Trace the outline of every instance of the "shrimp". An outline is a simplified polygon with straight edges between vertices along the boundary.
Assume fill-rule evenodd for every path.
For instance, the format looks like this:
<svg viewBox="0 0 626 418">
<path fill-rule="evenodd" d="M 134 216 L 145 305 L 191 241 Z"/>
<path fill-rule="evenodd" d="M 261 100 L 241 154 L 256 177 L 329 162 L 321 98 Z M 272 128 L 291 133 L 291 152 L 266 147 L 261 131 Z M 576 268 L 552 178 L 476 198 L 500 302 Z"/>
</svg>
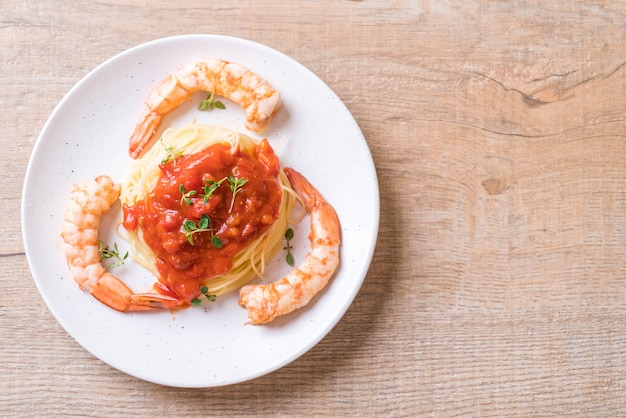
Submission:
<svg viewBox="0 0 626 418">
<path fill-rule="evenodd" d="M 125 284 L 120 279 L 108 272 L 100 262 L 98 235 L 100 217 L 108 211 L 119 195 L 119 185 L 115 184 L 109 176 L 99 176 L 94 181 L 74 185 L 66 210 L 61 235 L 64 241 L 63 247 L 71 274 L 80 288 L 88 291 L 97 299 L 108 306 L 121 312 L 172 308 L 184 304 L 184 301 L 154 293 L 148 293 L 136 294 Z"/>
<path fill-rule="evenodd" d="M 278 316 L 287 314 L 304 306 L 327 285 L 339 264 L 339 247 L 341 239 L 340 225 L 335 210 L 309 182 L 306 178 L 296 171 L 290 168 L 284 168 L 293 188 L 302 199 L 306 210 L 310 214 L 311 231 L 309 235 L 311 250 L 306 256 L 302 264 L 294 268 L 288 275 L 274 283 L 267 285 L 250 284 L 243 286 L 240 290 L 239 304 L 248 308 L 248 324 L 259 324 L 268 323 Z"/>
<path fill-rule="evenodd" d="M 187 64 L 161 82 L 149 95 L 145 103 L 144 109 L 133 133 L 130 138 L 129 153 L 132 158 L 137 158 L 150 143 L 161 123 L 163 117 L 181 104 L 193 94 L 200 91 L 204 91 L 228 98 L 243 107 L 246 113 L 246 128 L 256 133 L 262 133 L 281 105 L 279 93 L 266 81 L 242 65 L 218 59 L 207 59 L 193 62 Z"/>
</svg>

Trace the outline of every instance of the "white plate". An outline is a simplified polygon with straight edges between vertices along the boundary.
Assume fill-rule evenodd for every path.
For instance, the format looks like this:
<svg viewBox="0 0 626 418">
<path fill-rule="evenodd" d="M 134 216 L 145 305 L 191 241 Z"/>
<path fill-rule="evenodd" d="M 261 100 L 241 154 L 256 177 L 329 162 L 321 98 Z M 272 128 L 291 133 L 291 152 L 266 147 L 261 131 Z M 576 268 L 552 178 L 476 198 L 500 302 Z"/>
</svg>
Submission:
<svg viewBox="0 0 626 418">
<path fill-rule="evenodd" d="M 73 338 L 96 357 L 127 374 L 158 384 L 181 387 L 210 387 L 237 383 L 261 376 L 282 367 L 305 353 L 323 338 L 343 316 L 359 290 L 370 265 L 378 233 L 379 209 L 378 183 L 371 155 L 359 127 L 341 100 L 316 76 L 294 60 L 263 45 L 236 38 L 208 35 L 185 35 L 157 40 L 130 49 L 108 60 L 87 75 L 60 102 L 45 125 L 36 143 L 26 174 L 22 205 L 23 235 L 27 257 L 38 289 L 53 315 Z M 177 312 L 119 313 L 105 306 L 86 293 L 80 291 L 70 275 L 61 248 L 60 232 L 64 210 L 72 184 L 106 173 L 119 182 L 125 177 L 130 160 L 127 151 L 128 141 L 149 90 L 185 63 L 203 57 L 217 57 L 242 64 L 266 79 L 281 93 L 283 107 L 264 134 L 274 146 L 283 166 L 292 166 L 304 174 L 335 207 L 341 222 L 343 238 L 340 268 L 327 288 L 304 309 L 261 326 L 244 325 L 248 311 L 237 305 L 237 293 L 218 298 L 217 302 Z M 195 107 L 206 94 L 200 94 L 164 119 L 165 126 L 179 126 L 193 121 L 216 124 L 234 121 L 243 130 L 245 116 L 242 109 L 228 101 L 226 111 L 198 112 Z M 136 291 L 145 290 L 156 279 L 133 262 L 112 270 Z M 122 214 L 118 205 L 103 218 L 101 234 L 105 241 L 123 243 L 112 231 L 112 224 Z M 296 263 L 307 253 L 307 221 L 296 230 L 294 242 Z M 271 263 L 266 278 L 273 281 L 289 270 L 281 258 Z"/>
</svg>

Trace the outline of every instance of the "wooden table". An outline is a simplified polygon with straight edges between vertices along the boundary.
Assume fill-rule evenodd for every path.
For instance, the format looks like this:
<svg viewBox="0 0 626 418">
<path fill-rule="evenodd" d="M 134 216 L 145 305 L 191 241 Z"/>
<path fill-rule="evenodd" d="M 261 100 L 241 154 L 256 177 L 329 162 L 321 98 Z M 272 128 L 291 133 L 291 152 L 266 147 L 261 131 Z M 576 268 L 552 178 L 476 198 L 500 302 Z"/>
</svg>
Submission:
<svg viewBox="0 0 626 418">
<path fill-rule="evenodd" d="M 3 186 L 0 195 L 0 269 L 0 416 L 179 416 L 236 415 L 481 416 L 626 416 L 626 13 L 626 2 L 568 2 L 315 1 L 213 2 L 190 0 L 140 3 L 124 1 L 80 2 L 64 1 L 5 2 L 0 7 L 0 114 Z M 202 390 L 168 388 L 137 380 L 101 362 L 78 345 L 55 320 L 37 292 L 24 254 L 19 215 L 24 174 L 35 140 L 54 107 L 76 82 L 107 58 L 145 41 L 182 33 L 210 33 L 232 35 L 263 43 L 296 59 L 328 83 L 353 113 L 367 140 L 380 178 L 381 220 L 378 244 L 370 271 L 351 308 L 330 334 L 304 356 L 278 371 L 243 384 Z"/>
</svg>

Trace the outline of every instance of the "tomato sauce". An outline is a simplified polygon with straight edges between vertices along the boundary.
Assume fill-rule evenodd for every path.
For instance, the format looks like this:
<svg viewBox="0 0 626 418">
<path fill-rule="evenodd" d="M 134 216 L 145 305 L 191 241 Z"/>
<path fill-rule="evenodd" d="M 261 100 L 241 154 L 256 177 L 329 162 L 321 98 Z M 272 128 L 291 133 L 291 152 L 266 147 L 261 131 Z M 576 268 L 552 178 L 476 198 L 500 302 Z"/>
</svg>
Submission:
<svg viewBox="0 0 626 418">
<path fill-rule="evenodd" d="M 201 284 L 211 278 L 224 274 L 232 268 L 232 258 L 268 229 L 278 219 L 282 192 L 278 181 L 279 161 L 267 140 L 263 140 L 252 152 L 238 151 L 232 154 L 230 145 L 221 143 L 211 145 L 199 153 L 181 156 L 160 165 L 160 174 L 157 184 L 144 200 L 130 206 L 124 205 L 124 227 L 129 230 L 141 228 L 145 241 L 155 253 L 160 276 L 155 288 L 160 293 L 189 301 L 198 296 Z M 209 216 L 210 226 L 190 235 L 183 225 L 191 221 L 196 228 L 203 225 L 203 215 Z M 233 198 L 230 178 L 239 180 L 239 186 Z M 212 184 L 214 191 L 208 190 Z"/>
</svg>

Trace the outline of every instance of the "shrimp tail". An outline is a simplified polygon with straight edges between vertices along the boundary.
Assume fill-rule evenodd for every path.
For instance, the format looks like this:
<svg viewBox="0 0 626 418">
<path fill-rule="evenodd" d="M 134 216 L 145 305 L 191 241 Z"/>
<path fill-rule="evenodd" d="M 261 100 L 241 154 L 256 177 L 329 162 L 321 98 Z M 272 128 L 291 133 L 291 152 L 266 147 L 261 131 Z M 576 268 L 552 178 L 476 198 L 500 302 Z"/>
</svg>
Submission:
<svg viewBox="0 0 626 418">
<path fill-rule="evenodd" d="M 88 289 L 92 296 L 93 296 L 101 302 L 110 307 L 119 311 L 125 312 L 128 311 L 130 299 L 132 292 L 129 287 L 116 277 L 108 273 L 105 273 L 92 285 Z"/>
<path fill-rule="evenodd" d="M 186 304 L 186 301 L 155 293 L 140 293 L 131 295 L 130 299 L 131 301 L 129 308 L 130 311 L 136 311 L 160 309 L 172 309 Z"/>
<path fill-rule="evenodd" d="M 136 126 L 131 138 L 129 145 L 129 155 L 134 159 L 138 158 L 145 149 L 149 148 L 156 132 L 162 120 L 162 116 L 161 115 L 151 111 L 147 106 L 140 117 L 140 121 Z"/>
<path fill-rule="evenodd" d="M 109 273 L 104 273 L 89 289 L 90 293 L 101 302 L 108 306 L 121 312 L 142 311 L 160 309 L 172 309 L 185 303 L 181 300 L 155 293 L 146 293 L 134 294 L 132 290 L 118 278 Z"/>
</svg>

